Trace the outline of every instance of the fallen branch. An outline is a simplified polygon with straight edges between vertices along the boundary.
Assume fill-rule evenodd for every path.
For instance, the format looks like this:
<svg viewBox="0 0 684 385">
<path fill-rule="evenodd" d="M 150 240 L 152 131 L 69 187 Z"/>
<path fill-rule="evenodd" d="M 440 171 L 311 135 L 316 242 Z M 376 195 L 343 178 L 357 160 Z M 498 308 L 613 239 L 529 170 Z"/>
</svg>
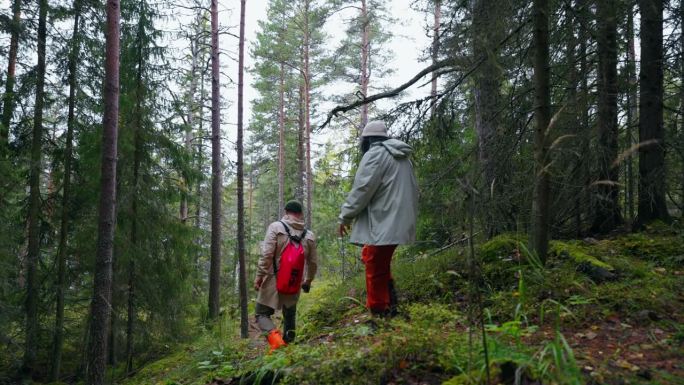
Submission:
<svg viewBox="0 0 684 385">
<path fill-rule="evenodd" d="M 477 231 L 479 232 L 475 232 L 472 236 L 467 236 L 452 242 L 435 250 L 434 250 L 430 253 L 423 256 L 421 257 L 426 258 L 430 258 L 439 254 L 453 247 L 464 243 L 480 233 L 480 231 Z"/>
</svg>

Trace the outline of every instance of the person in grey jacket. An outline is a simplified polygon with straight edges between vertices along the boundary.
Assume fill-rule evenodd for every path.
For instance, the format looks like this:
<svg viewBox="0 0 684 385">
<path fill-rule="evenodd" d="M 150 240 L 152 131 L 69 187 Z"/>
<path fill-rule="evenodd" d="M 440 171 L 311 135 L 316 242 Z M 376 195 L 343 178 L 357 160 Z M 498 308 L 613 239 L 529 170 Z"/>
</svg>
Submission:
<svg viewBox="0 0 684 385">
<path fill-rule="evenodd" d="M 361 147 L 363 155 L 356 174 L 352 188 L 341 208 L 339 232 L 340 236 L 346 235 L 351 224 L 353 223 L 350 239 L 351 243 L 362 246 L 362 258 L 366 268 L 367 306 L 373 314 L 384 315 L 396 315 L 396 296 L 390 269 L 391 259 L 397 245 L 411 243 L 415 240 L 418 199 L 418 188 L 412 164 L 409 158 L 413 149 L 402 141 L 388 137 L 386 125 L 383 121 L 370 121 L 361 134 Z"/>
</svg>

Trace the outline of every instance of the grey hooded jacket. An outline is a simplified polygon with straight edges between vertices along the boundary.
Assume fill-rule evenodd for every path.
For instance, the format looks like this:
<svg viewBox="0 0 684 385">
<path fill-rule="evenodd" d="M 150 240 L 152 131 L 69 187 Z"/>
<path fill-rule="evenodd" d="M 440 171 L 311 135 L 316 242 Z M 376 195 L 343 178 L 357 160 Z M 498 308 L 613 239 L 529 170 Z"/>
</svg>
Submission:
<svg viewBox="0 0 684 385">
<path fill-rule="evenodd" d="M 389 139 L 382 142 L 373 144 L 363 157 L 356 173 L 352 189 L 341 208 L 339 223 L 350 224 L 354 221 L 349 242 L 360 245 L 394 245 L 411 243 L 415 240 L 416 222 L 418 207 L 418 188 L 411 161 L 408 160 L 413 148 L 398 139 Z"/>
</svg>

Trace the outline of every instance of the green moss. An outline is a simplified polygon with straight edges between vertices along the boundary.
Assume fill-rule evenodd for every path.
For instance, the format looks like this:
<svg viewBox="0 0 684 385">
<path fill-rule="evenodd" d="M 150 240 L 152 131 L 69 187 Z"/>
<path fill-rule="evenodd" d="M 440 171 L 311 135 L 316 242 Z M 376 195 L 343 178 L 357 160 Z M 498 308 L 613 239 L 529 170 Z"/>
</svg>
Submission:
<svg viewBox="0 0 684 385">
<path fill-rule="evenodd" d="M 660 265 L 681 265 L 684 258 L 684 235 L 681 234 L 672 236 L 649 233 L 635 233 L 620 237 L 611 242 L 610 246 L 619 253 L 628 256 L 632 256 L 644 260 L 657 262 Z"/>
<path fill-rule="evenodd" d="M 586 262 L 590 263 L 591 265 L 603 268 L 607 270 L 615 270 L 612 266 L 598 259 L 597 257 L 590 255 L 586 247 L 580 245 L 578 241 L 563 242 L 559 241 L 551 241 L 549 246 L 549 255 L 559 257 L 564 257 L 569 258 L 578 264 Z"/>
<path fill-rule="evenodd" d="M 453 377 L 442 383 L 442 385 L 469 385 L 482 384 L 486 383 L 486 373 L 478 371 L 473 371 L 470 373 L 463 373 Z M 498 377 L 499 373 L 498 368 L 493 368 L 490 372 L 490 376 L 495 379 Z"/>
<path fill-rule="evenodd" d="M 187 351 L 183 350 L 147 365 L 143 368 L 133 377 L 123 382 L 122 385 L 163 384 L 172 383 L 178 381 L 187 376 L 199 375 L 201 373 L 195 367 L 195 362 Z"/>
<path fill-rule="evenodd" d="M 148 364 L 139 370 L 135 375 L 118 383 L 122 385 L 169 385 L 173 384 L 194 385 L 204 385 L 211 382 L 212 378 L 220 377 L 225 378 L 230 376 L 235 372 L 233 364 L 238 361 L 244 359 L 249 352 L 247 341 L 237 338 L 237 334 L 232 330 L 227 333 L 223 331 L 213 331 L 204 335 L 193 344 L 178 348 L 174 353 Z"/>
<path fill-rule="evenodd" d="M 497 236 L 488 241 L 480 246 L 479 253 L 482 259 L 485 263 L 489 262 L 493 262 L 515 255 L 517 250 L 519 251 L 520 243 L 526 243 L 527 239 L 526 235 L 517 233 L 506 233 Z"/>
<path fill-rule="evenodd" d="M 644 233 L 657 234 L 663 235 L 667 236 L 676 235 L 681 231 L 681 227 L 676 226 L 675 224 L 671 225 L 664 222 L 660 220 L 656 220 L 648 224 L 644 227 Z"/>
<path fill-rule="evenodd" d="M 400 298 L 400 302 L 406 303 L 413 302 L 432 303 L 436 302 L 445 303 L 451 302 L 454 294 L 459 288 L 461 279 L 458 274 L 461 270 L 456 266 L 465 259 L 455 250 L 449 250 L 436 255 L 428 256 L 419 256 L 409 259 L 395 261 L 392 272 Z"/>
<path fill-rule="evenodd" d="M 422 325 L 426 327 L 432 327 L 435 325 L 454 325 L 459 318 L 458 313 L 454 311 L 454 307 L 449 305 L 436 303 L 434 304 L 426 304 L 417 303 L 407 306 L 406 311 L 413 324 Z"/>
</svg>

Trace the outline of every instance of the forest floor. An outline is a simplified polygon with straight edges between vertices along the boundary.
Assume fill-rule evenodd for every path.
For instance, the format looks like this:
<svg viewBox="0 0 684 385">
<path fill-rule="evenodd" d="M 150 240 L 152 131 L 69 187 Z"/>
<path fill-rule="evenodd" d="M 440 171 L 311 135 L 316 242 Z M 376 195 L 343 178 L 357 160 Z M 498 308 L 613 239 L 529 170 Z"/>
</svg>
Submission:
<svg viewBox="0 0 684 385">
<path fill-rule="evenodd" d="M 481 300 L 477 302 L 466 278 L 468 251 L 458 247 L 438 252 L 410 253 L 407 248 L 395 258 L 392 271 L 400 293 L 401 315 L 389 320 L 370 317 L 363 305 L 365 294 L 362 272 L 343 282 L 316 282 L 310 294 L 304 294 L 298 306 L 298 342 L 269 355 L 265 341 L 252 326 L 249 340 L 239 340 L 231 319 L 195 343 L 145 367 L 122 384 L 198 385 L 255 384 L 465 384 L 486 383 L 488 373 L 492 384 L 684 384 L 684 231 L 660 224 L 641 233 L 616 235 L 609 238 L 552 242 L 550 255 L 543 268 L 524 248 L 524 236 L 506 234 L 478 247 L 478 256 L 482 263 Z M 483 348 L 481 325 L 486 329 L 486 359 Z M 467 306 L 479 302 L 483 306 Z"/>
</svg>

